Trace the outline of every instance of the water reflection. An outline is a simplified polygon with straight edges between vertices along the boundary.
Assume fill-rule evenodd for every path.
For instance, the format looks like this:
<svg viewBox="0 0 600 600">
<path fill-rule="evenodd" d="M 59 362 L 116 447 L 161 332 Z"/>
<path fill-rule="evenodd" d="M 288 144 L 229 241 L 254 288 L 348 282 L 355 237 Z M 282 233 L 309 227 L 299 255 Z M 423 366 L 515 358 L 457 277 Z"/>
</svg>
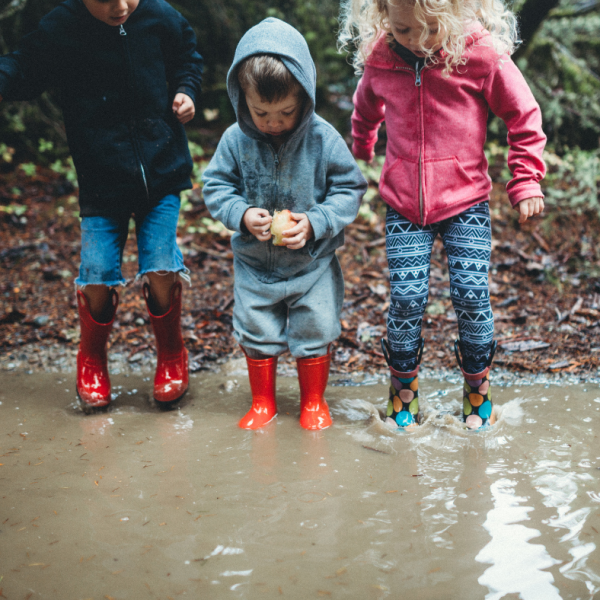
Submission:
<svg viewBox="0 0 600 600">
<path fill-rule="evenodd" d="M 488 514 L 483 526 L 490 534 L 492 539 L 475 557 L 476 561 L 492 565 L 479 578 L 479 583 L 488 588 L 489 593 L 485 596 L 486 600 L 499 600 L 509 593 L 519 593 L 522 600 L 560 600 L 561 596 L 554 584 L 554 576 L 544 570 L 560 562 L 552 558 L 543 545 L 530 543 L 528 541 L 541 535 L 539 531 L 519 523 L 529 520 L 528 514 L 534 507 L 521 505 L 528 500 L 515 494 L 516 481 L 503 478 L 492 484 L 490 488 L 494 503 L 494 507 Z"/>
</svg>

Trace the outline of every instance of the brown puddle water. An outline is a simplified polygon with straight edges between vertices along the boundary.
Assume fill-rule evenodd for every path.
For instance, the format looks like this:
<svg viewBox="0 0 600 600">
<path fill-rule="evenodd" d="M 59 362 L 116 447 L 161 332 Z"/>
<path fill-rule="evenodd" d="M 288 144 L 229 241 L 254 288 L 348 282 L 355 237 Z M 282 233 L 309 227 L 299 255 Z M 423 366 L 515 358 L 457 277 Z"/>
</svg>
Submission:
<svg viewBox="0 0 600 600">
<path fill-rule="evenodd" d="M 113 376 L 117 397 L 111 411 L 86 417 L 74 405 L 74 376 L 53 374 L 0 374 L 0 598 L 114 599 L 151 598 L 340 598 L 499 599 L 550 600 L 600 597 L 600 390 L 597 385 L 496 387 L 494 399 L 500 410 L 499 423 L 488 432 L 467 433 L 451 413 L 459 413 L 460 385 L 423 379 L 421 385 L 426 423 L 413 432 L 390 432 L 376 417 L 386 406 L 387 385 L 329 386 L 327 393 L 335 426 L 322 432 L 306 432 L 298 426 L 298 387 L 296 378 L 278 378 L 280 416 L 261 432 L 240 431 L 236 423 L 250 405 L 247 378 L 237 363 L 226 374 L 200 374 L 192 377 L 190 392 L 178 411 L 160 412 L 150 403 L 151 381 L 140 376 Z"/>
</svg>

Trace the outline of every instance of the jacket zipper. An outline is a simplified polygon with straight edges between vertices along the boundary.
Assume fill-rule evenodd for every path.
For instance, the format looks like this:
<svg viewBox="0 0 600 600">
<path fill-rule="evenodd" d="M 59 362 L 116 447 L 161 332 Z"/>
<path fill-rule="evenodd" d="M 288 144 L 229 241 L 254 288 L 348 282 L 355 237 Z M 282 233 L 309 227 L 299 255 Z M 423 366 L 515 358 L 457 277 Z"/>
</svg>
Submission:
<svg viewBox="0 0 600 600">
<path fill-rule="evenodd" d="M 277 197 L 279 184 L 279 168 L 280 162 L 279 153 L 283 147 L 283 146 L 279 148 L 279 151 L 275 151 L 274 147 L 269 143 L 267 144 L 273 155 L 274 160 L 275 172 L 274 176 L 275 186 L 275 197 Z M 268 272 L 272 272 L 274 268 L 274 250 L 272 244 L 268 244 L 268 255 L 269 259 L 267 268 Z"/>
<path fill-rule="evenodd" d="M 418 186 L 419 204 L 420 218 L 420 224 L 424 225 L 424 211 L 423 188 L 423 179 L 422 175 L 423 157 L 424 129 L 422 98 L 421 89 L 418 90 L 420 116 L 421 138 L 420 142 L 418 168 L 419 169 Z M 415 86 L 420 89 L 422 85 L 422 79 L 421 74 L 425 64 L 419 66 L 418 61 L 415 65 Z"/>
<path fill-rule="evenodd" d="M 415 86 L 420 87 L 422 83 L 421 74 L 424 68 L 424 62 L 420 67 L 418 61 L 415 65 Z"/>
<path fill-rule="evenodd" d="M 149 191 L 145 171 L 141 157 L 141 154 L 135 133 L 135 125 L 133 124 L 129 127 L 136 158 L 138 162 L 143 183 L 146 194 L 146 199 L 149 200 Z M 126 39 L 127 33 L 123 25 L 121 23 L 119 30 L 119 35 L 122 37 L 125 48 L 130 74 L 133 73 L 133 68 L 129 51 L 129 49 L 126 43 Z M 134 97 L 135 102 L 135 88 L 132 84 L 131 87 Z"/>
</svg>

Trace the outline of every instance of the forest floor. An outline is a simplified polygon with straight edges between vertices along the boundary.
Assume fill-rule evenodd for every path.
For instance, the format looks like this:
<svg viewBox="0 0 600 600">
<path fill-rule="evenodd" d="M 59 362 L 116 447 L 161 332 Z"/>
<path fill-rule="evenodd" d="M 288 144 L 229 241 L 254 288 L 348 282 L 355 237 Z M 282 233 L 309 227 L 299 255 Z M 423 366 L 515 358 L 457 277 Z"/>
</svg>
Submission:
<svg viewBox="0 0 600 600">
<path fill-rule="evenodd" d="M 498 346 L 495 364 L 513 373 L 566 373 L 586 379 L 600 376 L 600 249 L 596 246 L 600 224 L 597 214 L 552 209 L 520 226 L 501 183 L 495 183 L 491 201 L 493 246 L 490 287 Z M 76 192 L 66 179 L 51 170 L 37 167 L 35 174 L 18 168 L 0 175 L 0 369 L 25 372 L 73 370 L 79 335 L 73 282 L 78 270 L 80 233 Z M 203 202 L 200 186 L 196 186 L 184 203 L 181 215 L 179 243 L 192 277 L 192 287 L 185 290 L 182 324 L 193 370 L 210 369 L 227 359 L 242 356 L 232 336 L 233 266 L 229 234 L 212 222 Z M 385 316 L 388 308 L 389 288 L 384 232 L 384 204 L 377 194 L 377 176 L 373 174 L 368 200 L 355 223 L 347 228 L 345 246 L 338 251 L 347 284 L 342 319 L 343 333 L 335 344 L 332 369 L 338 373 L 381 373 L 386 368 L 378 340 L 385 334 Z M 422 330 L 426 343 L 423 362 L 430 368 L 457 370 L 452 346 L 457 335 L 456 317 L 450 300 L 446 257 L 439 238 L 433 250 L 429 302 Z M 110 341 L 110 357 L 134 368 L 150 368 L 155 349 L 139 281 L 120 290 L 120 305 Z M 123 267 L 125 276 L 133 279 L 138 266 L 134 230 L 125 248 Z M 207 159 L 195 157 L 200 170 Z"/>
</svg>

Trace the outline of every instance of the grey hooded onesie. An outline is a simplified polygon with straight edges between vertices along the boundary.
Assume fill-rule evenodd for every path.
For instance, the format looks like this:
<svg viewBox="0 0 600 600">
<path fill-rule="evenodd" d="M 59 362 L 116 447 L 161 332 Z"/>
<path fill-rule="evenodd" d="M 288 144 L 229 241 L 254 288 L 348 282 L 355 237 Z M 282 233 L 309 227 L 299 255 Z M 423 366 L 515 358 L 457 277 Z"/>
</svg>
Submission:
<svg viewBox="0 0 600 600">
<path fill-rule="evenodd" d="M 343 139 L 333 127 L 315 113 L 316 69 L 305 40 L 297 30 L 277 18 L 267 18 L 247 32 L 240 41 L 227 78 L 228 92 L 237 116 L 237 122 L 226 130 L 210 163 L 203 175 L 205 203 L 213 217 L 235 232 L 231 241 L 234 254 L 234 300 L 233 321 L 235 338 L 244 347 L 270 356 L 279 355 L 288 349 L 295 358 L 326 355 L 328 345 L 339 336 L 341 330 L 339 321 L 344 291 L 342 272 L 335 251 L 344 241 L 343 229 L 355 219 L 367 185 Z M 296 129 L 277 151 L 270 143 L 270 139 L 254 125 L 237 78 L 237 68 L 242 61 L 255 54 L 276 54 L 306 91 L 309 99 L 303 116 Z M 301 250 L 273 246 L 271 240 L 261 242 L 242 227 L 242 218 L 249 207 L 265 208 L 270 212 L 286 209 L 307 214 L 315 235 Z"/>
</svg>

